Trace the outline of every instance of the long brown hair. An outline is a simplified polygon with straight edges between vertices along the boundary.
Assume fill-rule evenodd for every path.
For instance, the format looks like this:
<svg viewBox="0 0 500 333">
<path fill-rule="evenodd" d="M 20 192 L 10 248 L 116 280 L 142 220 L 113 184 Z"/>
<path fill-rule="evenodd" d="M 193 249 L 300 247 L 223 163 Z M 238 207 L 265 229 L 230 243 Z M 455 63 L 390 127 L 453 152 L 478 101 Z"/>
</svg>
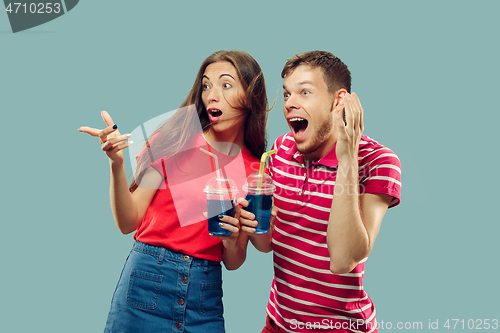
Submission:
<svg viewBox="0 0 500 333">
<path fill-rule="evenodd" d="M 136 189 L 146 170 L 153 161 L 152 156 L 169 158 L 177 153 L 192 139 L 200 125 L 204 132 L 210 128 L 210 121 L 202 99 L 202 79 L 206 68 L 211 64 L 225 61 L 231 63 L 235 68 L 245 93 L 243 98 L 239 101 L 239 105 L 234 107 L 244 112 L 246 118 L 244 129 L 244 144 L 255 157 L 259 158 L 265 151 L 267 144 L 266 129 L 268 105 L 267 95 L 262 70 L 254 58 L 244 51 L 236 50 L 227 51 L 223 49 L 208 56 L 201 65 L 192 88 L 181 107 L 194 107 L 196 112 L 177 112 L 157 129 L 149 138 L 146 144 L 149 153 L 144 152 L 139 156 L 134 177 L 129 189 L 132 193 Z"/>
</svg>

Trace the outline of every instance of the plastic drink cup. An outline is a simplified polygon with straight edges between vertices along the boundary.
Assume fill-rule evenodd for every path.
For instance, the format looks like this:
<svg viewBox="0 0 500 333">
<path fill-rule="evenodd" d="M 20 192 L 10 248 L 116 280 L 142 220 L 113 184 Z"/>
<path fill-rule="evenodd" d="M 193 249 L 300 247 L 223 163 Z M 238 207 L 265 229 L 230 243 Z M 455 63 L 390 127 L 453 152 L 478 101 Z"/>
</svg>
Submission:
<svg viewBox="0 0 500 333">
<path fill-rule="evenodd" d="M 204 191 L 207 195 L 207 203 L 208 229 L 209 233 L 217 235 L 230 235 L 231 232 L 220 227 L 219 223 L 221 222 L 219 215 L 225 215 L 234 217 L 234 208 L 233 201 L 239 191 L 236 184 L 231 178 L 226 178 L 212 177 L 207 183 Z"/>
<path fill-rule="evenodd" d="M 252 173 L 248 177 L 243 189 L 246 194 L 245 198 L 248 202 L 248 206 L 244 209 L 254 214 L 255 215 L 255 219 L 258 223 L 255 229 L 256 229 L 255 234 L 262 234 L 270 231 L 270 222 L 273 198 L 273 194 L 276 188 L 270 176 L 266 174 Z"/>
</svg>

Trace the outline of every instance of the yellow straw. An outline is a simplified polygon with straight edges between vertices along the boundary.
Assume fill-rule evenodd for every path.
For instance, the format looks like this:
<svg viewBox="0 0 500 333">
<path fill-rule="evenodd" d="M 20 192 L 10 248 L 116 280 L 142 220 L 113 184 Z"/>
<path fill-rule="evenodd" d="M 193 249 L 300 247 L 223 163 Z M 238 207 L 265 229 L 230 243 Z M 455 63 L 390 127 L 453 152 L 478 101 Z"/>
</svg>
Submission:
<svg viewBox="0 0 500 333">
<path fill-rule="evenodd" d="M 277 152 L 277 150 L 275 149 L 270 151 L 269 151 L 262 154 L 261 159 L 261 161 L 259 171 L 259 178 L 257 188 L 260 189 L 262 185 L 262 180 L 264 171 L 264 167 L 265 163 L 267 157 Z"/>
</svg>

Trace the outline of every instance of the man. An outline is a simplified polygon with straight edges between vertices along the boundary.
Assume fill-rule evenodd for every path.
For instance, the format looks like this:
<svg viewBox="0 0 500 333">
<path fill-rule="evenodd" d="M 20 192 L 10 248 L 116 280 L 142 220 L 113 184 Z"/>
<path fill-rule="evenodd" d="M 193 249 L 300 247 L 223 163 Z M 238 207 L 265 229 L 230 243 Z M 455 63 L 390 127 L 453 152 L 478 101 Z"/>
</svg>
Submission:
<svg viewBox="0 0 500 333">
<path fill-rule="evenodd" d="M 252 226 L 257 225 L 254 214 L 241 210 L 242 229 L 249 233 L 254 246 L 261 251 L 270 252 L 272 243 L 274 265 L 274 277 L 267 309 L 267 322 L 263 332 L 329 332 L 377 332 L 374 306 L 363 288 L 364 264 L 373 246 L 386 210 L 400 203 L 400 162 L 392 151 L 362 134 L 363 130 L 363 110 L 356 94 L 350 93 L 351 77 L 347 66 L 331 53 L 318 51 L 296 54 L 285 64 L 282 74 L 284 81 L 284 114 L 292 132 L 278 138 L 272 147 L 278 152 L 269 159 L 270 171 L 277 189 L 274 195 L 274 203 L 277 213 L 272 234 L 252 235 Z"/>
</svg>

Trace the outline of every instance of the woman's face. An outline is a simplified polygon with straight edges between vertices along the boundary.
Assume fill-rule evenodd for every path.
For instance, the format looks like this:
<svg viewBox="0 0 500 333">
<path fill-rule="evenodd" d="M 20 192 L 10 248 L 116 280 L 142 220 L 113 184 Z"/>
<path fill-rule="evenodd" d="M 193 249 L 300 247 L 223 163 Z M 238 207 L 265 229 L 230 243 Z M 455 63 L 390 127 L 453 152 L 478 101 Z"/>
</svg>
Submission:
<svg viewBox="0 0 500 333">
<path fill-rule="evenodd" d="M 203 75 L 202 84 L 203 89 L 202 94 L 202 99 L 208 114 L 212 129 L 217 132 L 224 132 L 229 130 L 234 131 L 239 131 L 243 125 L 245 120 L 245 116 L 243 112 L 234 108 L 240 105 L 240 99 L 244 97 L 244 91 L 234 66 L 230 62 L 223 61 L 210 64 L 211 65 L 207 66 Z"/>
</svg>

